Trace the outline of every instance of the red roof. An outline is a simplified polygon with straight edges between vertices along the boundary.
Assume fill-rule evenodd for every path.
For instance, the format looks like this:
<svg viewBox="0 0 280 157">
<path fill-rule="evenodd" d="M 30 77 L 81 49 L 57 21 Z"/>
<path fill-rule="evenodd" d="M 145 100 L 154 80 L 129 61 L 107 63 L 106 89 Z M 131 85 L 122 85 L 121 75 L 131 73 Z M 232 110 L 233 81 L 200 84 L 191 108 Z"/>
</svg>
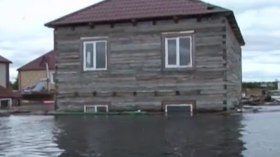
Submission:
<svg viewBox="0 0 280 157">
<path fill-rule="evenodd" d="M 7 59 L 0 55 L 0 63 L 13 63 L 11 61 Z"/>
<path fill-rule="evenodd" d="M 15 93 L 11 90 L 7 89 L 0 85 L 0 98 L 15 98 L 20 97 L 22 96 L 18 93 Z"/>
<path fill-rule="evenodd" d="M 199 0 L 105 0 L 77 11 L 67 15 L 45 24 L 45 26 L 49 27 L 53 27 L 67 25 L 80 24 L 97 23 L 129 20 L 150 19 L 178 16 L 199 15 L 212 13 L 217 12 L 230 13 L 228 15 L 229 21 L 232 26 L 235 33 L 238 39 L 243 46 L 245 43 L 232 11 L 218 6 L 203 2 Z"/>
<path fill-rule="evenodd" d="M 105 21 L 120 20 L 141 18 L 156 17 L 161 17 L 179 15 L 185 15 L 204 14 L 208 12 L 207 5 L 208 4 L 193 0 L 107 0 L 100 2 L 61 18 L 51 22 L 46 25 L 68 24 L 72 23 L 95 22 Z"/>
<path fill-rule="evenodd" d="M 50 70 L 54 70 L 55 68 L 55 51 L 53 50 L 41 56 L 26 64 L 18 69 L 18 71 L 22 71 L 35 70 L 45 70 L 46 68 L 45 63 L 49 63 L 48 64 Z"/>
</svg>

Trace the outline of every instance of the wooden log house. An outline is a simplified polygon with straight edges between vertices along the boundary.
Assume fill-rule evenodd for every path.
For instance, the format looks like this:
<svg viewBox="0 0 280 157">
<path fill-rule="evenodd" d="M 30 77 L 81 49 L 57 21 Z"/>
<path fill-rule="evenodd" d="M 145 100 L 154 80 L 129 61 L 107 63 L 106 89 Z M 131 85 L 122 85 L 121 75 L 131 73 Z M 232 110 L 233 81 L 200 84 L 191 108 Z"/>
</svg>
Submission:
<svg viewBox="0 0 280 157">
<path fill-rule="evenodd" d="M 241 48 L 245 43 L 234 15 L 233 11 L 197 0 L 128 0 L 105 0 L 45 24 L 46 26 L 54 29 L 54 47 L 57 52 L 56 57 L 55 85 L 57 90 L 56 99 L 57 109 L 61 111 L 70 110 L 74 111 L 85 110 L 90 107 L 95 111 L 124 111 L 131 110 L 166 111 L 168 105 L 179 106 L 190 106 L 193 111 L 205 110 L 210 111 L 216 111 L 229 110 L 241 101 L 241 87 L 242 75 Z"/>
</svg>

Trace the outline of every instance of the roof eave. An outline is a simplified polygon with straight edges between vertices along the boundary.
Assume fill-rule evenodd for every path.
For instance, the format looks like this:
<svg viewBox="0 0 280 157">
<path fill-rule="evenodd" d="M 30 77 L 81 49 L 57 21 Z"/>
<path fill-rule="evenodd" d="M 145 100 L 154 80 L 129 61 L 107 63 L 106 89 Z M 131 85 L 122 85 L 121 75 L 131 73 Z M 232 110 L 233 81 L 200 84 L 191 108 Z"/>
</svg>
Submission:
<svg viewBox="0 0 280 157">
<path fill-rule="evenodd" d="M 12 62 L 10 61 L 0 61 L 0 63 L 8 64 L 12 64 Z"/>
<path fill-rule="evenodd" d="M 229 10 L 224 11 L 228 17 L 228 18 L 232 20 L 232 25 L 236 30 L 236 31 L 238 34 L 238 41 L 240 42 L 241 46 L 245 46 L 245 41 L 243 37 L 240 29 L 237 22 L 235 17 L 233 11 Z M 86 22 L 75 23 L 71 23 L 57 24 L 50 22 L 45 24 L 46 27 L 53 28 L 63 26 L 70 26 L 82 24 L 86 24 L 90 23 L 90 21 Z M 101 23 L 116 22 L 125 21 L 130 19 L 124 19 L 122 20 L 116 20 L 108 21 L 104 21 L 94 22 L 97 23 Z M 208 13 L 206 14 L 217 13 L 221 13 L 221 11 L 217 11 L 216 13 L 215 11 L 213 12 Z M 153 17 L 156 18 L 164 18 L 162 17 Z M 143 19 L 150 19 L 148 18 L 140 18 Z"/>
<path fill-rule="evenodd" d="M 25 69 L 26 66 L 30 65 L 30 64 L 38 59 L 39 59 L 44 56 L 54 51 L 55 50 L 52 50 L 40 56 L 25 64 L 16 70 L 19 71 L 23 71 L 28 70 L 26 71 L 31 70 L 41 70 L 39 69 L 29 69 L 31 68 Z"/>
<path fill-rule="evenodd" d="M 49 23 L 45 23 L 47 24 L 44 24 L 44 26 L 49 28 L 53 28 L 55 27 L 51 24 Z"/>
<path fill-rule="evenodd" d="M 191 14 L 187 15 L 167 15 L 151 17 L 144 17 L 130 18 L 110 20 L 96 21 L 91 21 L 75 22 L 61 23 L 57 23 L 54 21 L 44 24 L 44 26 L 51 28 L 67 26 L 85 25 L 92 24 L 90 23 L 99 24 L 117 23 L 132 21 L 130 20 L 137 20 L 141 21 L 146 20 L 157 20 L 169 18 L 173 18 L 175 16 L 183 16 L 185 17 L 198 16 L 206 14 L 213 14 L 210 12 L 208 13 Z"/>
<path fill-rule="evenodd" d="M 56 27 L 56 24 L 55 23 L 63 19 L 72 15 L 80 12 L 89 8 L 97 6 L 105 2 L 106 1 L 110 1 L 108 0 L 103 0 L 94 4 L 78 10 L 71 13 L 65 15 L 61 17 L 51 21 L 43 25 L 50 28 L 52 28 Z"/>
<path fill-rule="evenodd" d="M 237 36 L 239 43 L 240 41 L 241 46 L 245 46 L 246 44 L 243 36 L 239 27 L 233 11 L 229 11 L 228 13 L 228 17 L 227 17 L 230 23 L 230 20 L 232 20 L 232 24 L 231 24 L 234 28 L 232 29 L 236 29 L 235 30 L 238 34 L 238 36 Z"/>
<path fill-rule="evenodd" d="M 43 68 L 41 69 L 37 69 L 33 68 L 35 69 L 18 69 L 16 70 L 20 72 L 21 71 L 43 71 L 47 70 Z M 56 70 L 53 68 L 49 68 L 49 70 Z"/>
</svg>

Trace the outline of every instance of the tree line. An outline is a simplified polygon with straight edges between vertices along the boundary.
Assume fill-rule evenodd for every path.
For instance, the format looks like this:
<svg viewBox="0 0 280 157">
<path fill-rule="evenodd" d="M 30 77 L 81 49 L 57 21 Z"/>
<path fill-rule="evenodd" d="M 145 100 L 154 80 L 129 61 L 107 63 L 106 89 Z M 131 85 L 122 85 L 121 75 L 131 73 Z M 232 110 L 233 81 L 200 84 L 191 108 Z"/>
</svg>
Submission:
<svg viewBox="0 0 280 157">
<path fill-rule="evenodd" d="M 10 89 L 17 90 L 18 90 L 18 78 L 16 78 L 16 80 L 14 82 L 10 81 L 9 83 Z"/>
<path fill-rule="evenodd" d="M 268 82 L 242 82 L 242 88 L 263 88 L 271 90 L 276 90 L 278 88 L 278 84 L 277 82 L 279 81 L 272 81 Z"/>
</svg>

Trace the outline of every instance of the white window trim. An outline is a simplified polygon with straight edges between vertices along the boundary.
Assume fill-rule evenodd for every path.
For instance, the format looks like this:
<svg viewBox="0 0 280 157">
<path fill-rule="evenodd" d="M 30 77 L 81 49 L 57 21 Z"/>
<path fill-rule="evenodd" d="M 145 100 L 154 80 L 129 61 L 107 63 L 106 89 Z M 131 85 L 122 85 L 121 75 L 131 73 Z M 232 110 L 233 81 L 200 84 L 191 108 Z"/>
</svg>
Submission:
<svg viewBox="0 0 280 157">
<path fill-rule="evenodd" d="M 52 84 L 56 83 L 54 81 L 54 73 L 56 72 L 49 72 L 49 79 L 51 84 Z"/>
<path fill-rule="evenodd" d="M 188 30 L 190 31 L 186 31 L 172 32 L 164 32 L 161 34 L 166 35 L 172 34 L 171 35 L 176 33 L 176 34 L 180 33 L 178 34 L 183 34 L 190 33 L 188 34 L 193 33 L 194 33 L 194 30 Z"/>
<path fill-rule="evenodd" d="M 1 98 L 0 101 L 0 107 L 2 107 L 2 101 L 8 101 L 9 108 L 12 109 L 12 99 L 10 98 Z"/>
<path fill-rule="evenodd" d="M 192 39 L 193 40 L 192 36 L 179 36 L 177 37 L 165 37 L 165 68 L 184 68 L 193 67 L 193 48 L 192 41 L 193 43 Z M 190 63 L 189 65 L 185 65 L 185 66 L 180 65 L 180 50 L 179 39 L 181 38 L 189 38 L 190 40 Z M 175 39 L 176 41 L 176 65 L 169 65 L 168 62 L 168 40 L 172 39 L 170 40 Z"/>
<path fill-rule="evenodd" d="M 94 111 L 95 113 L 98 112 L 97 107 L 106 107 L 106 112 L 110 111 L 108 109 L 108 105 L 85 105 L 84 108 L 84 113 L 87 113 L 87 108 L 94 108 Z"/>
<path fill-rule="evenodd" d="M 94 41 L 84 41 L 83 44 L 83 70 L 86 71 L 98 71 L 107 70 L 107 40 L 98 40 Z M 98 43 L 99 42 L 105 42 L 105 68 L 96 68 L 96 43 Z M 93 54 L 94 58 L 94 63 L 93 68 L 90 68 L 86 67 L 86 52 L 87 54 L 86 49 L 86 44 L 94 44 Z"/>
<path fill-rule="evenodd" d="M 191 104 L 166 104 L 165 107 L 165 113 L 168 113 L 168 106 L 173 106 L 182 107 L 186 107 L 186 106 L 190 107 L 190 113 L 192 116 L 193 112 L 193 105 Z"/>
<path fill-rule="evenodd" d="M 99 36 L 97 37 L 82 37 L 79 39 L 84 40 L 95 40 L 102 39 L 106 39 L 109 37 L 107 36 Z"/>
</svg>

